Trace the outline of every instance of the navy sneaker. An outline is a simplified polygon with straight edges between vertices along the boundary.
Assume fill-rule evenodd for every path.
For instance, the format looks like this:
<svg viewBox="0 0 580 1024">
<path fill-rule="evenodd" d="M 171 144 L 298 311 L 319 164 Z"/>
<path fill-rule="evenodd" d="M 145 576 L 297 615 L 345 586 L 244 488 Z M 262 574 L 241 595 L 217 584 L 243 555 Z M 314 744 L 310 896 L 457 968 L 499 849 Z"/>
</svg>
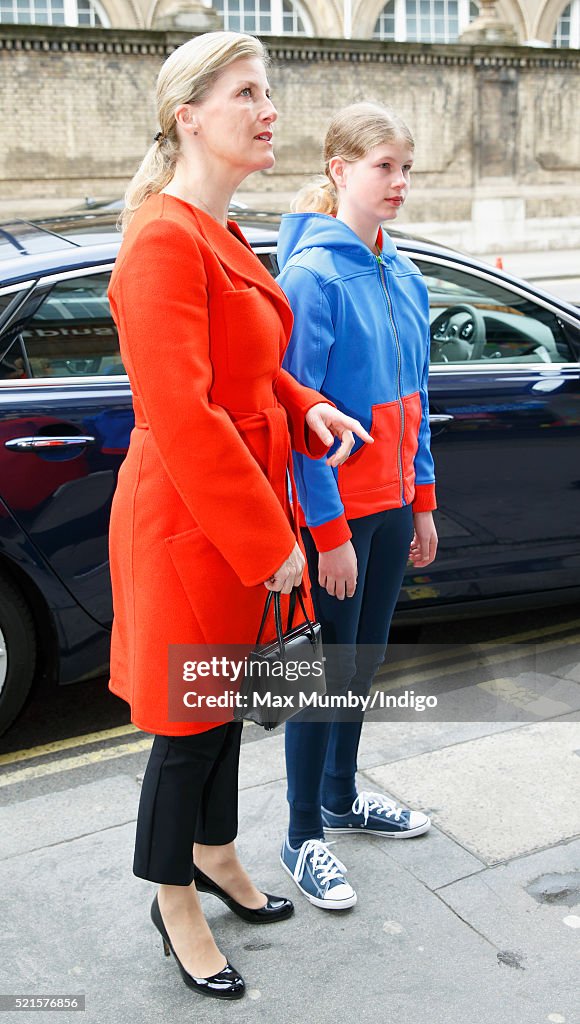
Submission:
<svg viewBox="0 0 580 1024">
<path fill-rule="evenodd" d="M 426 832 L 431 824 L 429 817 L 421 812 L 402 807 L 380 793 L 362 791 L 356 798 L 350 811 L 340 816 L 322 807 L 322 817 L 324 830 L 333 833 L 357 832 L 394 838 L 410 838 Z"/>
<path fill-rule="evenodd" d="M 321 839 L 306 840 L 297 851 L 291 847 L 286 836 L 283 844 L 280 859 L 283 867 L 291 876 L 300 890 L 313 905 L 325 909 L 348 909 L 357 903 L 357 895 L 344 877 L 347 869 L 329 849 L 327 844 Z"/>
</svg>

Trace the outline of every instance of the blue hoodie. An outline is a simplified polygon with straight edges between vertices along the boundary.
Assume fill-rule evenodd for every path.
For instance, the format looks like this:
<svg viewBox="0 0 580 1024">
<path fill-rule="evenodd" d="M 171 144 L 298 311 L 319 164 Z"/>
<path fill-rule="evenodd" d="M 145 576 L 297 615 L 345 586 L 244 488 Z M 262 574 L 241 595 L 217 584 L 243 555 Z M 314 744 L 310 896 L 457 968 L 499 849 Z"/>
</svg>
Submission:
<svg viewBox="0 0 580 1024">
<path fill-rule="evenodd" d="M 382 255 L 374 254 L 347 225 L 324 213 L 286 214 L 282 219 L 278 243 L 278 259 L 281 272 L 277 280 L 288 298 L 294 315 L 293 329 L 283 366 L 302 383 L 321 392 L 340 409 L 359 420 L 375 439 L 371 446 L 359 440 L 347 461 L 337 469 L 295 453 L 295 473 L 302 518 L 309 528 L 319 551 L 331 550 L 352 537 L 347 520 L 412 503 L 414 512 L 435 509 L 434 467 L 430 449 L 427 384 L 430 346 L 428 293 L 420 272 L 408 258 L 398 252 L 388 235 L 379 230 L 377 242 Z"/>
</svg>

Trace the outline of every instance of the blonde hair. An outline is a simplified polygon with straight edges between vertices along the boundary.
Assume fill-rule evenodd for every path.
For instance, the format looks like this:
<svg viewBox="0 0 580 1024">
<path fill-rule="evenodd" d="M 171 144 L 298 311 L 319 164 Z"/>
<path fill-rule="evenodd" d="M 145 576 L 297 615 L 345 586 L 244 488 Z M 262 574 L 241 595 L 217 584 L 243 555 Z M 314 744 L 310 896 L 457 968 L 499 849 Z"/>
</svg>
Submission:
<svg viewBox="0 0 580 1024">
<path fill-rule="evenodd" d="M 329 169 L 330 159 L 341 156 L 346 162 L 354 162 L 364 157 L 373 148 L 386 142 L 403 141 L 414 150 L 414 139 L 408 127 L 400 117 L 382 105 L 368 102 L 359 102 L 342 109 L 333 118 L 325 136 L 323 154 L 325 165 L 325 173 L 301 188 L 291 205 L 292 212 L 315 212 L 335 214 L 338 208 L 338 193 Z"/>
<path fill-rule="evenodd" d="M 179 104 L 201 102 L 208 94 L 222 71 L 236 60 L 257 57 L 267 66 L 269 56 L 260 41 L 251 35 L 223 31 L 203 34 L 186 42 L 173 51 L 163 64 L 158 75 L 156 91 L 157 116 L 160 127 L 160 136 L 149 149 L 125 192 L 125 206 L 118 223 L 125 232 L 132 217 L 149 195 L 160 192 L 173 178 L 180 148 L 174 113 Z"/>
</svg>

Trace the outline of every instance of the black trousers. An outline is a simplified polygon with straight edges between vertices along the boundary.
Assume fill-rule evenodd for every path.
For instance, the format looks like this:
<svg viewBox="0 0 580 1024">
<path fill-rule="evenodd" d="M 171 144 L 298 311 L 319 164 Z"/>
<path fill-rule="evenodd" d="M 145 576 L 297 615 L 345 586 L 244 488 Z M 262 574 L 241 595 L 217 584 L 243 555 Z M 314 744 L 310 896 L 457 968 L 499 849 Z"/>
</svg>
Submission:
<svg viewBox="0 0 580 1024">
<path fill-rule="evenodd" d="M 208 845 L 227 845 L 237 836 L 238 770 L 242 723 L 232 722 L 195 735 L 174 737 L 156 734 L 144 776 L 138 813 L 133 871 L 139 877 L 158 883 L 188 886 L 193 880 L 193 842 Z"/>
</svg>

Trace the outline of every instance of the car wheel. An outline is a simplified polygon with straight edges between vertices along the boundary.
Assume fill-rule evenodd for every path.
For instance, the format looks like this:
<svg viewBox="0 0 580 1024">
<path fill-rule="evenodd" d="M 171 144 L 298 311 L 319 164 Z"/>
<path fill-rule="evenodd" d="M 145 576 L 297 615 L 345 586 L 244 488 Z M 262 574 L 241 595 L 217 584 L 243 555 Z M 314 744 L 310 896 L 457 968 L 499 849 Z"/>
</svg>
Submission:
<svg viewBox="0 0 580 1024">
<path fill-rule="evenodd" d="M 6 731 L 23 707 L 31 687 L 34 675 L 36 660 L 36 637 L 33 619 L 28 605 L 18 590 L 6 579 L 0 578 L 0 735 Z"/>
</svg>

